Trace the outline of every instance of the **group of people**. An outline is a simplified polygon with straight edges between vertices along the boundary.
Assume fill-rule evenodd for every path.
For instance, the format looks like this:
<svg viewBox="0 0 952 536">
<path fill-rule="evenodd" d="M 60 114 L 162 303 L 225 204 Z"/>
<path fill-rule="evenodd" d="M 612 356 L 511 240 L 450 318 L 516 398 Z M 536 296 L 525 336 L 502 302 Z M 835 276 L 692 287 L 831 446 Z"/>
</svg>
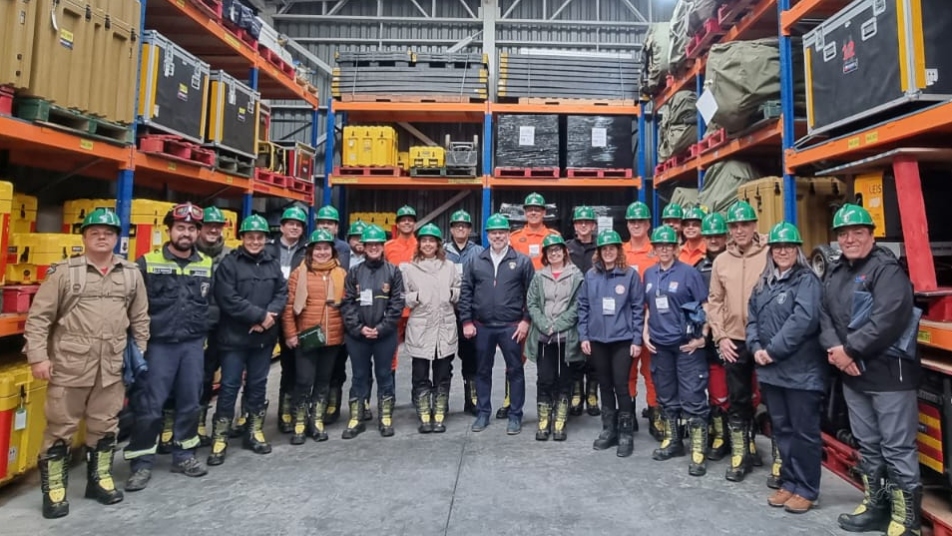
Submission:
<svg viewBox="0 0 952 536">
<path fill-rule="evenodd" d="M 48 423 L 40 456 L 44 517 L 67 515 L 65 463 L 80 419 L 86 418 L 87 496 L 108 505 L 123 500 L 110 475 L 119 412 L 127 382 L 136 422 L 124 456 L 132 464 L 126 491 L 145 489 L 161 444 L 172 454 L 172 471 L 198 478 L 208 472 L 194 452 L 203 443 L 211 445 L 207 465 L 224 463 L 230 436 L 242 436 L 242 447 L 264 455 L 272 450 L 262 431 L 267 407 L 265 388 L 274 346 L 280 344 L 282 373 L 277 424 L 294 445 L 329 439 L 325 428 L 350 408 L 342 439 L 356 438 L 373 418 L 370 397 L 376 379 L 378 432 L 392 437 L 398 345 L 412 360 L 412 400 L 421 434 L 445 432 L 455 355 L 461 356 L 464 410 L 476 417 L 470 430 L 482 433 L 492 421 L 492 374 L 497 348 L 506 365 L 505 399 L 495 418 L 507 420 L 507 435 L 521 433 L 525 398 L 525 358 L 537 363 L 537 440 L 566 440 L 569 415 L 601 415 L 602 428 L 592 447 L 631 457 L 638 424 L 635 403 L 639 373 L 645 382 L 649 432 L 661 443 L 651 454 L 658 462 L 688 455 L 688 474 L 705 476 L 708 461 L 729 457 L 726 480 L 741 481 L 761 459 L 754 443 L 755 411 L 763 401 L 769 413 L 773 456 L 768 504 L 797 514 L 810 510 L 818 499 L 821 469 L 821 405 L 835 367 L 839 372 L 861 456 L 865 498 L 857 510 L 838 519 L 844 530 L 919 535 L 921 492 L 916 446 L 918 363 L 911 284 L 893 254 L 875 244 L 873 220 L 864 208 L 847 203 L 834 216 L 833 229 L 843 255 L 820 281 L 804 257 L 797 227 L 781 222 L 765 236 L 758 233 L 756 210 L 739 200 L 723 215 L 671 204 L 661 212 L 662 225 L 652 231 L 650 207 L 637 201 L 626 209 L 628 241 L 612 229 L 599 230 L 594 209 L 582 206 L 573 209 L 574 238 L 568 241 L 545 225 L 546 200 L 535 192 L 525 199 L 526 226 L 514 233 L 506 216 L 494 214 L 484 222 L 488 248 L 472 242 L 472 217 L 463 210 L 452 213 L 448 240 L 435 224 L 419 225 L 412 207 L 399 208 L 392 240 L 380 227 L 357 222 L 338 240 L 339 213 L 328 205 L 317 212 L 317 229 L 305 241 L 306 213 L 295 206 L 283 212 L 280 237 L 267 242 L 268 223 L 258 215 L 243 219 L 239 231 L 241 246 L 231 252 L 222 246 L 220 210 L 181 204 L 166 215 L 170 241 L 132 264 L 113 254 L 120 223 L 112 211 L 94 210 L 81 225 L 87 253 L 52 267 L 32 306 L 26 326 L 26 352 L 36 377 L 50 380 L 46 410 Z M 221 366 L 221 384 L 210 437 L 203 434 L 213 373 Z M 353 378 L 347 400 L 342 391 L 348 358 Z M 145 352 L 146 372 L 134 368 L 136 351 Z M 241 411 L 234 406 L 243 387 Z"/>
</svg>

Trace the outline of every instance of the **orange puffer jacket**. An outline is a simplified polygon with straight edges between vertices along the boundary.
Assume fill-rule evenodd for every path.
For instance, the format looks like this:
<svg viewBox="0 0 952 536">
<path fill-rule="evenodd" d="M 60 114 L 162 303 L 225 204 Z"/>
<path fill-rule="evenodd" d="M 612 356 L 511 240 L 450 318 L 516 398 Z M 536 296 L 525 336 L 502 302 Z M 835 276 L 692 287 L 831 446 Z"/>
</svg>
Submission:
<svg viewBox="0 0 952 536">
<path fill-rule="evenodd" d="M 302 263 L 298 268 L 293 271 L 288 282 L 288 301 L 282 316 L 282 321 L 285 337 L 289 338 L 294 337 L 301 331 L 319 325 L 323 326 L 326 337 L 326 345 L 331 346 L 344 344 L 344 330 L 342 317 L 338 308 L 343 296 L 346 271 L 338 265 L 330 269 L 307 271 L 306 263 Z M 306 271 L 307 295 L 306 304 L 301 314 L 295 317 L 294 304 L 298 283 L 301 277 Z M 333 280 L 333 295 L 328 299 L 327 294 L 329 283 Z"/>
</svg>

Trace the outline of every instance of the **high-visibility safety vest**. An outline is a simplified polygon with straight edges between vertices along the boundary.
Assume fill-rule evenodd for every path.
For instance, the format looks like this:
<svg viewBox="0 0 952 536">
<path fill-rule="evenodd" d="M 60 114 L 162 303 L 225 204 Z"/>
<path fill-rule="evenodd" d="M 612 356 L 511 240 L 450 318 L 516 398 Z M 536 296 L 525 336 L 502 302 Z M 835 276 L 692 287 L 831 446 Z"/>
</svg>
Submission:
<svg viewBox="0 0 952 536">
<path fill-rule="evenodd" d="M 149 300 L 150 330 L 150 341 L 169 343 L 188 341 L 206 337 L 209 327 L 209 313 L 213 268 L 212 258 L 203 255 L 196 250 L 187 264 L 183 266 L 174 258 L 166 254 L 167 245 L 159 251 L 146 254 L 137 262 L 144 275 Z"/>
</svg>

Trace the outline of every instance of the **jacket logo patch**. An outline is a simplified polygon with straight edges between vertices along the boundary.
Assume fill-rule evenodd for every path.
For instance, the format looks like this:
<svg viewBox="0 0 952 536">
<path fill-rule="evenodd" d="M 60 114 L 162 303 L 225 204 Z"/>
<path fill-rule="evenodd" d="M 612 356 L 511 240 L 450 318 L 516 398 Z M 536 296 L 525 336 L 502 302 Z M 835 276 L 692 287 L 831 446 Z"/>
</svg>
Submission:
<svg viewBox="0 0 952 536">
<path fill-rule="evenodd" d="M 787 298 L 787 293 L 785 292 L 780 294 L 777 297 L 777 303 L 781 305 L 784 304 Z"/>
<path fill-rule="evenodd" d="M 668 291 L 671 292 L 676 292 L 679 286 L 679 284 L 677 281 L 673 281 L 669 283 Z"/>
<path fill-rule="evenodd" d="M 201 283 L 200 290 L 201 288 L 201 295 L 203 298 L 208 296 L 207 295 L 210 287 L 210 283 Z"/>
<path fill-rule="evenodd" d="M 389 294 L 390 290 L 390 286 L 388 283 L 384 283 L 381 288 L 382 293 L 387 294 Z"/>
<path fill-rule="evenodd" d="M 523 236 L 524 237 L 520 237 L 519 242 L 522 243 L 523 243 L 527 242 L 527 238 Z"/>
<path fill-rule="evenodd" d="M 512 261 L 509 261 L 508 266 L 510 270 L 515 270 L 516 266 L 516 262 Z"/>
<path fill-rule="evenodd" d="M 617 285 L 615 288 L 615 293 L 619 295 L 621 295 L 625 294 L 626 289 L 624 285 Z"/>
</svg>

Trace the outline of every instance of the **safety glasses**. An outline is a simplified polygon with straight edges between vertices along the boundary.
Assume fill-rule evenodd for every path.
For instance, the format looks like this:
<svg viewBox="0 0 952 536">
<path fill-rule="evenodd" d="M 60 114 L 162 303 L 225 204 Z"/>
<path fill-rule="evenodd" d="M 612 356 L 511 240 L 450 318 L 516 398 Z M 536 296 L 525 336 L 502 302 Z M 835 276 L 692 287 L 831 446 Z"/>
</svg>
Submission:
<svg viewBox="0 0 952 536">
<path fill-rule="evenodd" d="M 173 218 L 177 220 L 201 222 L 203 221 L 203 211 L 201 208 L 190 203 L 176 205 L 173 209 Z"/>
</svg>

